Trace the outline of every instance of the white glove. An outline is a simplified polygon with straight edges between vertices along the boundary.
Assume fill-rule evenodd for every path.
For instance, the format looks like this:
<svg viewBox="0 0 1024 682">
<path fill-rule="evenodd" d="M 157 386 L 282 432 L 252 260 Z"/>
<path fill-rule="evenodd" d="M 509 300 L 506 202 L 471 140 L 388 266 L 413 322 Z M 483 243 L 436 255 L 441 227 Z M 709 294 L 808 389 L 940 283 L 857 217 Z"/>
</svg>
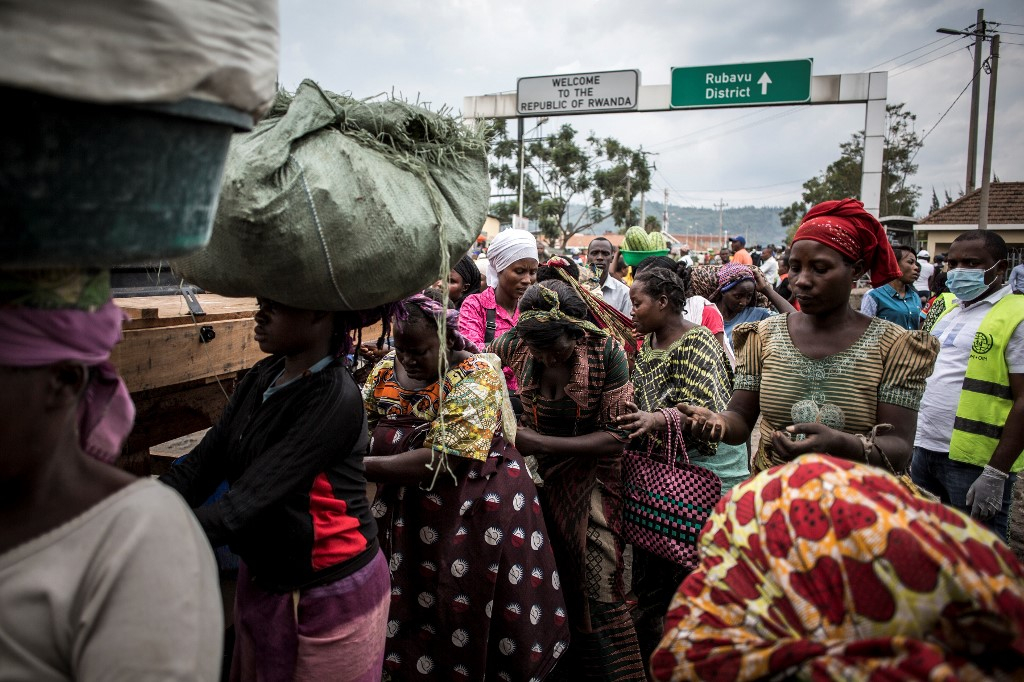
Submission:
<svg viewBox="0 0 1024 682">
<path fill-rule="evenodd" d="M 1008 474 L 986 465 L 983 471 L 976 481 L 970 487 L 966 496 L 966 504 L 971 507 L 971 517 L 979 519 L 989 519 L 995 516 L 1002 507 L 1004 488 Z"/>
</svg>

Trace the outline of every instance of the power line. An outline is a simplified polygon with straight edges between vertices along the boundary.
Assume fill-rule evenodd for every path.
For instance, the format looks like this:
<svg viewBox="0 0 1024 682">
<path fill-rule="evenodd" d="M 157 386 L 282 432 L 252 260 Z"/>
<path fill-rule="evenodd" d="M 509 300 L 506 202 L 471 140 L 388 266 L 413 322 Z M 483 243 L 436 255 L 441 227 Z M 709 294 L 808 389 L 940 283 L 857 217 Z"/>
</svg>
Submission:
<svg viewBox="0 0 1024 682">
<path fill-rule="evenodd" d="M 980 72 L 980 69 L 979 72 L 974 74 L 962 91 L 957 96 L 952 103 L 939 118 L 936 122 L 925 134 L 918 142 L 922 145 L 927 138 L 936 128 L 956 104 L 963 95 L 969 89 Z M 915 153 L 910 160 L 910 164 L 916 158 L 917 152 L 916 150 Z"/>
<path fill-rule="evenodd" d="M 726 189 L 722 188 L 703 188 L 699 189 L 695 188 L 691 189 L 689 188 L 684 191 L 691 192 L 724 193 L 754 190 L 797 184 L 801 184 L 805 180 L 799 179 L 796 179 L 788 181 L 775 183 L 767 185 Z"/>
<path fill-rule="evenodd" d="M 740 132 L 786 116 L 794 114 L 806 109 L 811 105 L 802 105 L 804 106 L 788 107 L 777 112 L 773 115 L 764 118 L 717 134 L 701 138 L 698 142 L 705 142 L 714 140 Z M 697 142 L 684 142 L 662 149 L 662 153 L 678 149 Z"/>
<path fill-rule="evenodd" d="M 903 57 L 940 42 L 944 41 L 949 42 L 952 37 L 950 36 L 944 36 L 937 39 L 884 61 L 862 70 L 862 72 L 867 72 L 894 61 Z"/>
<path fill-rule="evenodd" d="M 985 61 L 974 74 L 962 91 L 957 96 L 952 103 L 929 130 L 924 135 L 920 140 L 917 148 L 908 162 L 907 167 L 911 165 L 919 152 L 923 147 L 923 143 L 927 138 L 937 127 L 979 76 L 984 67 Z M 904 173 L 903 179 L 904 183 L 906 179 L 906 173 Z"/>
<path fill-rule="evenodd" d="M 668 140 L 650 145 L 654 148 L 687 138 L 712 129 L 723 126 L 750 116 L 757 114 L 764 113 L 766 108 L 760 107 L 731 119 L 702 128 Z"/>
<path fill-rule="evenodd" d="M 958 42 L 965 40 L 966 36 L 962 36 L 951 37 L 953 39 L 945 44 L 938 47 L 899 64 L 895 64 L 890 70 L 895 71 L 902 67 L 912 63 L 927 56 L 944 49 Z"/>
<path fill-rule="evenodd" d="M 957 47 L 956 49 L 929 60 L 913 66 L 901 71 L 889 74 L 889 78 L 893 78 L 897 77 L 938 60 L 956 53 L 960 51 L 962 47 Z"/>
</svg>

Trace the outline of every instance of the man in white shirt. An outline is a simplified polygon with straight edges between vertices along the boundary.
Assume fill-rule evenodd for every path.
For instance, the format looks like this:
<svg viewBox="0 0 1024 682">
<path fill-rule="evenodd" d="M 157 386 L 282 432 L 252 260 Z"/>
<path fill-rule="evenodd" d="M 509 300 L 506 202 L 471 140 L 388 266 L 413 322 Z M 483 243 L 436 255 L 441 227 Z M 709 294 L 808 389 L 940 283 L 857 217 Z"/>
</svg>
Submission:
<svg viewBox="0 0 1024 682">
<path fill-rule="evenodd" d="M 684 267 L 692 267 L 693 263 L 690 253 L 691 249 L 689 243 L 684 243 L 680 246 L 679 263 L 683 264 Z"/>
<path fill-rule="evenodd" d="M 920 270 L 918 278 L 913 287 L 919 292 L 923 291 L 930 292 L 929 282 L 934 272 L 934 267 L 929 261 L 930 254 L 927 250 L 923 249 L 917 253 Z"/>
<path fill-rule="evenodd" d="M 924 328 L 940 341 L 940 351 L 920 405 L 911 474 L 917 484 L 939 496 L 943 501 L 988 524 L 1006 541 L 1011 492 L 1017 473 L 1024 468 L 1024 301 L 1002 283 L 1008 263 L 1006 242 L 993 231 L 980 230 L 961 234 L 952 244 L 947 256 L 949 293 L 937 298 Z"/>
<path fill-rule="evenodd" d="M 603 299 L 626 316 L 631 316 L 632 304 L 629 295 L 629 287 L 609 275 L 609 269 L 613 261 L 614 247 L 608 239 L 603 237 L 597 237 L 591 241 L 588 247 L 587 258 L 588 265 L 596 269 L 595 274 L 599 275 Z"/>
<path fill-rule="evenodd" d="M 772 247 L 766 247 L 761 252 L 762 262 L 760 268 L 768 284 L 773 288 L 777 286 L 779 282 L 779 271 L 778 262 L 775 257 Z"/>
</svg>

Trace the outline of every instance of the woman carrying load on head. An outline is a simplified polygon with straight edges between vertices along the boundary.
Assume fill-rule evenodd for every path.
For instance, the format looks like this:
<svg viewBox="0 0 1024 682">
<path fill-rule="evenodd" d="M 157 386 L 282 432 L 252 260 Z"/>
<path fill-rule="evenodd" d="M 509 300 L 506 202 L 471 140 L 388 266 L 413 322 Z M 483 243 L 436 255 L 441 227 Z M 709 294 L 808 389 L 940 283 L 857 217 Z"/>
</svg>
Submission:
<svg viewBox="0 0 1024 682">
<path fill-rule="evenodd" d="M 472 355 L 466 349 L 468 343 L 457 331 L 458 314 L 421 295 L 403 301 L 394 325 L 395 351 L 377 365 L 362 391 L 373 437 L 366 462 L 367 478 L 380 484 L 373 508 L 393 576 L 385 668 L 393 680 L 526 680 L 546 677 L 568 642 L 568 627 L 553 552 L 533 481 L 514 443 L 515 424 L 497 357 L 488 354 Z"/>
<path fill-rule="evenodd" d="M 856 682 L 880 680 L 1018 680 L 1024 665 L 1024 568 L 995 534 L 958 511 L 910 493 L 898 479 L 875 467 L 823 455 L 809 455 L 765 472 L 733 489 L 711 515 L 700 538 L 701 564 L 683 583 L 673 601 L 663 642 L 651 661 L 656 679 L 666 681 L 838 680 Z"/>
<path fill-rule="evenodd" d="M 637 349 L 637 340 L 631 319 L 602 299 L 599 281 L 593 280 L 597 287 L 596 293 L 589 288 L 581 276 L 586 270 L 582 271 L 570 260 L 555 256 L 539 268 L 537 279 L 538 283 L 551 280 L 567 283 L 583 301 L 588 309 L 587 319 L 600 329 L 605 330 L 624 348 L 628 359 L 632 359 Z"/>
<path fill-rule="evenodd" d="M 623 573 L 623 541 L 620 534 L 622 453 L 627 434 L 614 423 L 632 397 L 627 359 L 620 345 L 605 332 L 586 320 L 588 309 L 580 297 L 567 283 L 550 281 L 529 288 L 520 302 L 519 324 L 492 345 L 504 364 L 512 368 L 521 386 L 524 425 L 517 433 L 517 446 L 524 455 L 536 457 L 543 482 L 544 511 L 565 589 L 572 632 L 569 660 L 563 662 L 555 674 L 568 673 L 571 679 L 604 680 L 644 680 L 644 667 L 626 600 Z"/>
<path fill-rule="evenodd" d="M 377 531 L 366 494 L 363 460 L 368 441 L 360 392 L 343 361 L 352 344 L 349 333 L 379 319 L 381 313 L 336 313 L 298 308 L 259 297 L 254 336 L 261 350 L 272 355 L 256 364 L 241 381 L 219 421 L 193 450 L 160 479 L 186 498 L 214 547 L 227 543 L 241 558 L 235 604 L 236 637 L 231 674 L 232 680 L 378 680 L 381 674 L 389 590 L 389 569 L 377 542 Z M 202 504 L 224 479 L 229 483 L 229 491 L 212 504 Z"/>
<path fill-rule="evenodd" d="M 126 386 L 109 360 L 126 316 L 111 300 L 109 272 L 76 270 L 0 272 L 0 614 L 0 678 L 7 680 L 219 680 L 222 660 L 223 617 L 214 556 L 193 515 L 177 495 L 148 478 L 138 479 L 112 466 L 132 428 L 135 411 Z"/>
<path fill-rule="evenodd" d="M 733 333 L 737 362 L 734 394 L 726 410 L 718 413 L 703 407 L 680 405 L 694 433 L 735 444 L 746 442 L 758 414 L 762 414 L 761 439 L 751 467 L 758 472 L 810 452 L 823 452 L 903 472 L 909 460 L 925 378 L 931 374 L 938 348 L 936 340 L 924 332 L 904 330 L 885 320 L 864 316 L 850 307 L 849 297 L 856 279 L 870 270 L 873 287 L 881 286 L 901 275 L 882 226 L 857 200 L 827 201 L 812 208 L 797 231 L 790 252 L 790 281 L 802 311 L 770 317 L 759 322 L 739 325 Z"/>
<path fill-rule="evenodd" d="M 700 406 L 713 411 L 723 410 L 732 394 L 732 373 L 726 353 L 709 329 L 685 319 L 682 315 L 686 302 L 684 283 L 673 271 L 658 267 L 639 267 L 630 291 L 637 333 L 644 335 L 633 368 L 634 401 L 626 404 L 628 413 L 618 417 L 616 423 L 639 442 L 634 448 L 643 451 L 653 438 L 654 445 L 661 446 L 667 425 L 660 408 L 673 408 L 680 403 Z M 644 660 L 648 660 L 662 637 L 665 614 L 673 593 L 690 570 L 634 545 L 632 583 L 637 602 L 634 618 Z M 684 441 L 690 463 L 712 470 L 721 480 L 723 494 L 748 477 L 747 452 L 745 446 L 711 442 L 687 434 Z"/>
</svg>

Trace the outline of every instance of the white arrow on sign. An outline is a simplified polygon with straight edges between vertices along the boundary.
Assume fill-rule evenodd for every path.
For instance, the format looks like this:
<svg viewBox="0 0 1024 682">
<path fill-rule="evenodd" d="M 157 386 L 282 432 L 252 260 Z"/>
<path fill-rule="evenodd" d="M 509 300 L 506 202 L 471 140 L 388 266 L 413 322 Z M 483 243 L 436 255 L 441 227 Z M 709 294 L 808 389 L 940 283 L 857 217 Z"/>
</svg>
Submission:
<svg viewBox="0 0 1024 682">
<path fill-rule="evenodd" d="M 762 75 L 757 82 L 761 87 L 761 91 L 762 95 L 766 95 L 768 86 L 772 81 L 768 75 L 767 72 L 763 72 Z"/>
</svg>

